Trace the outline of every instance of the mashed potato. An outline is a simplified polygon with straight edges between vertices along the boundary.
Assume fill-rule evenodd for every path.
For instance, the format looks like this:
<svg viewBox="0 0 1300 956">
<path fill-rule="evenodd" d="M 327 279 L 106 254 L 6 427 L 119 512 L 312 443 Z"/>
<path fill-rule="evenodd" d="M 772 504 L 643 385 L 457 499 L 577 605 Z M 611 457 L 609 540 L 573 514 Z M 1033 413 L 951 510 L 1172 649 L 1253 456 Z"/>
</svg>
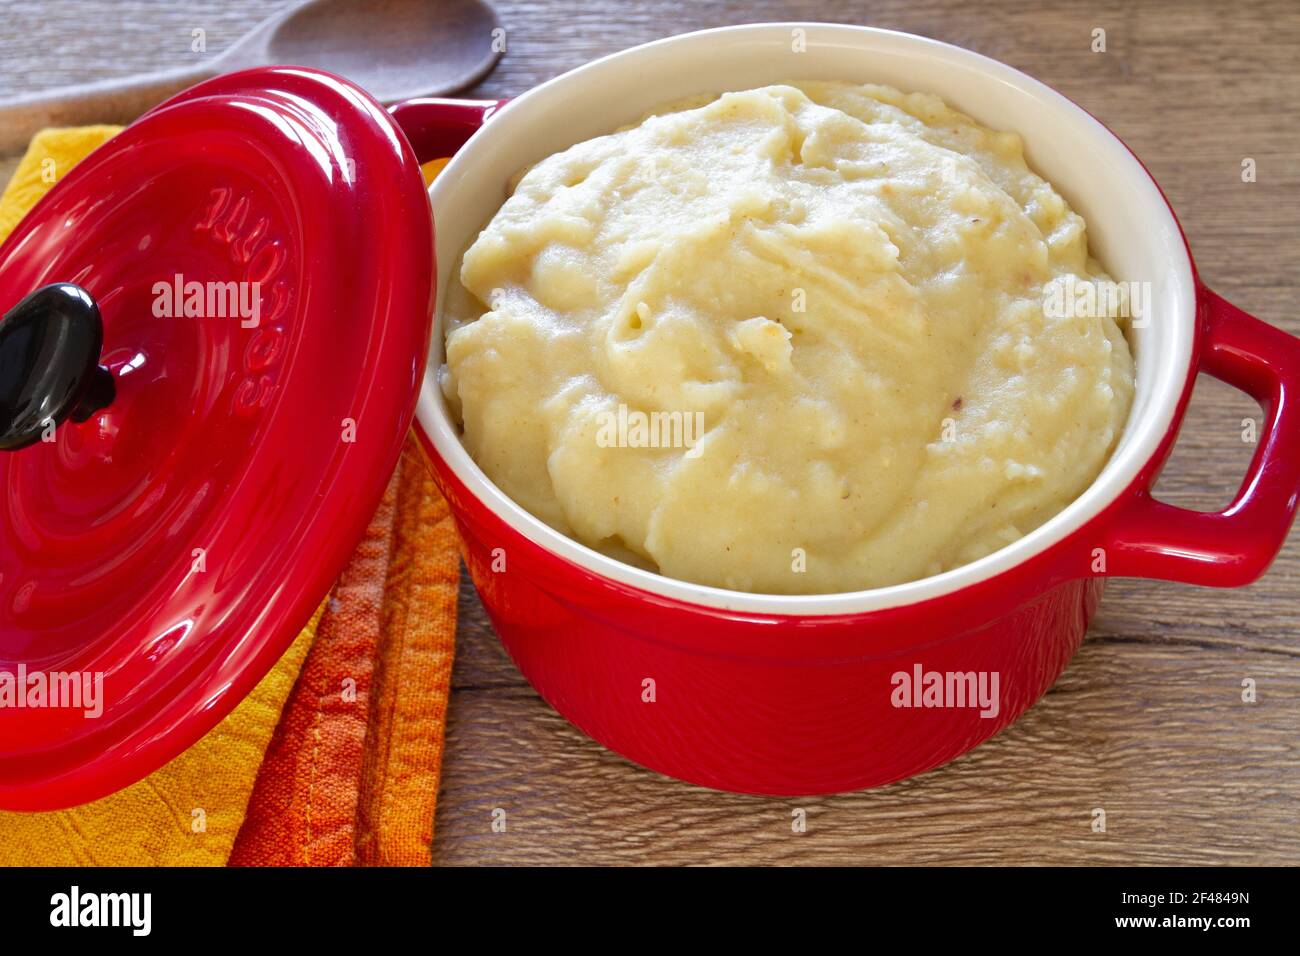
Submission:
<svg viewBox="0 0 1300 956">
<path fill-rule="evenodd" d="M 1106 279 L 1088 252 L 1084 221 L 1024 162 L 1019 136 L 986 129 L 932 96 L 837 83 L 798 83 L 675 105 L 633 127 L 576 145 L 533 166 L 462 258 L 459 284 L 448 292 L 445 389 L 471 455 L 504 492 L 552 526 L 591 547 L 673 577 L 737 590 L 776 593 L 829 593 L 889 585 L 938 573 L 995 551 L 1050 518 L 1086 489 L 1103 467 L 1124 425 L 1132 397 L 1134 364 L 1114 315 L 1059 317 L 1045 307 L 1045 285 Z"/>
</svg>

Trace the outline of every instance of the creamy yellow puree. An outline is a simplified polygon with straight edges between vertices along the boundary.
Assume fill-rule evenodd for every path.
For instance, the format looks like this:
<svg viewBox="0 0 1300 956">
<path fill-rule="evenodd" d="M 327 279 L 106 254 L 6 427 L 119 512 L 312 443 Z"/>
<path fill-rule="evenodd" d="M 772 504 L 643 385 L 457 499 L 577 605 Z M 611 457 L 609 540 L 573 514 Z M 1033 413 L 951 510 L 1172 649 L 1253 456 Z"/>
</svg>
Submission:
<svg viewBox="0 0 1300 956">
<path fill-rule="evenodd" d="M 1107 461 L 1125 422 L 1132 396 L 1134 363 L 1115 317 L 1059 317 L 1043 303 L 1049 282 L 1106 280 L 1088 252 L 1084 222 L 1024 161 L 1019 136 L 987 129 L 933 97 L 881 87 L 818 82 L 774 86 L 676 105 L 632 127 L 576 145 L 533 166 L 463 257 L 459 283 L 448 293 L 445 389 L 472 457 L 505 493 L 558 530 L 607 553 L 673 577 L 742 591 L 824 594 L 899 583 L 947 570 L 997 550 L 1047 520 L 1085 490 Z"/>
</svg>

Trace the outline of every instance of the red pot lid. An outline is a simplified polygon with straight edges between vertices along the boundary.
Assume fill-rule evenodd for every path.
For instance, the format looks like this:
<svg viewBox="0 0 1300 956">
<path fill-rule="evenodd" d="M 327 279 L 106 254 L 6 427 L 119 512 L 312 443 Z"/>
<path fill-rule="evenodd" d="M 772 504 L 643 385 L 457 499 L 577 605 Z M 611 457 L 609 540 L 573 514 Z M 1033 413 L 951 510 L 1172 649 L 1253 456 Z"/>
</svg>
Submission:
<svg viewBox="0 0 1300 956">
<path fill-rule="evenodd" d="M 416 157 L 387 112 L 358 88 L 337 77 L 306 69 L 276 68 L 232 74 L 197 86 L 151 112 L 78 165 L 37 205 L 0 249 L 0 314 L 50 282 L 76 283 L 96 300 L 104 322 L 101 364 L 112 374 L 115 398 L 84 421 L 67 420 L 47 440 L 0 454 L 0 809 L 48 809 L 97 799 L 152 772 L 205 734 L 260 680 L 307 623 L 348 560 L 382 496 L 411 422 L 429 344 L 433 296 L 432 218 Z M 78 707 L 73 685 L 87 694 Z"/>
</svg>

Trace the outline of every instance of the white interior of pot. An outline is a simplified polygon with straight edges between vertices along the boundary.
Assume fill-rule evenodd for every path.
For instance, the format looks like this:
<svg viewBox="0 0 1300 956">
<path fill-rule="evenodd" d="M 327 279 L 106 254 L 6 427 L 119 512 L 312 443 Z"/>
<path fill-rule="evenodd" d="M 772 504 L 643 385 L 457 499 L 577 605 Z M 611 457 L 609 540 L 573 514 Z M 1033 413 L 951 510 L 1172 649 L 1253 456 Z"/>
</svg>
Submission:
<svg viewBox="0 0 1300 956">
<path fill-rule="evenodd" d="M 835 25 L 763 24 L 707 31 L 659 41 L 593 62 L 519 96 L 481 130 L 445 169 L 431 189 L 436 224 L 439 292 L 431 358 L 418 409 L 419 422 L 442 457 L 481 500 L 535 542 L 598 573 L 664 595 L 708 606 L 767 613 L 814 614 L 856 613 L 923 600 L 998 574 L 1083 524 L 1125 489 L 1155 450 L 1171 423 L 1191 357 L 1195 306 L 1191 265 L 1180 231 L 1159 190 L 1125 146 L 1083 110 L 1045 86 L 1004 65 L 971 52 L 912 35 Z M 941 575 L 896 586 L 846 594 L 811 596 L 750 595 L 682 582 L 632 568 L 560 535 L 513 503 L 488 480 L 464 451 L 435 379 L 443 359 L 442 302 L 463 250 L 506 199 L 506 181 L 522 168 L 571 145 L 634 121 L 659 104 L 699 93 L 738 90 L 800 78 L 885 83 L 907 91 L 931 92 L 990 128 L 1016 131 L 1024 138 L 1028 164 L 1051 182 L 1087 221 L 1091 248 L 1114 279 L 1151 282 L 1152 308 L 1149 324 L 1132 332 L 1138 367 L 1137 390 L 1129 424 L 1110 462 L 1086 493 L 1047 523 L 993 555 Z"/>
</svg>

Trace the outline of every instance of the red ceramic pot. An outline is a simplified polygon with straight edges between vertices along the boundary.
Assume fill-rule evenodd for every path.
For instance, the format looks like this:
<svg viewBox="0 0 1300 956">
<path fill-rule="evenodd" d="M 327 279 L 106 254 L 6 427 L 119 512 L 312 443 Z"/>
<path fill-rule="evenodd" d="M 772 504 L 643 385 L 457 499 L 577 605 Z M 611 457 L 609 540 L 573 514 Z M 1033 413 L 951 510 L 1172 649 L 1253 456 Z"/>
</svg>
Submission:
<svg viewBox="0 0 1300 956">
<path fill-rule="evenodd" d="M 812 596 L 747 595 L 672 580 L 622 564 L 555 532 L 505 497 L 468 457 L 436 382 L 443 337 L 440 303 L 435 318 L 433 354 L 417 410 L 418 429 L 462 534 L 468 568 L 498 633 L 523 673 L 554 708 L 599 742 L 652 769 L 712 788 L 781 795 L 835 792 L 884 784 L 943 764 L 1010 724 L 1051 686 L 1079 645 L 1109 575 L 1157 577 L 1215 586 L 1245 585 L 1264 571 L 1283 543 L 1295 513 L 1300 477 L 1299 431 L 1300 342 L 1226 303 L 1199 282 L 1179 225 L 1156 184 L 1123 143 L 1082 109 L 1033 79 L 978 54 L 915 36 L 849 26 L 766 24 L 700 32 L 633 48 L 563 75 L 514 100 L 470 139 L 431 189 L 437 232 L 438 290 L 446 289 L 461 253 L 506 197 L 507 180 L 521 168 L 576 142 L 632 122 L 660 103 L 707 91 L 742 89 L 801 77 L 876 83 L 935 93 L 988 126 L 1020 132 L 1030 162 L 1087 220 L 1094 251 L 1117 279 L 1152 283 L 1153 314 L 1132 336 L 1138 372 L 1132 416 L 1110 463 L 1082 496 L 1050 521 L 997 553 L 934 578 L 858 593 Z M 1260 400 L 1267 419 L 1244 483 L 1229 508 L 1215 515 L 1187 511 L 1154 500 L 1149 492 L 1171 449 L 1197 373 L 1215 375 Z M 954 675 L 953 691 L 985 689 L 992 703 L 929 707 L 922 689 L 931 674 Z"/>
<path fill-rule="evenodd" d="M 103 676 L 102 712 L 93 717 L 65 708 L 0 708 L 0 809 L 50 809 L 96 798 L 144 777 L 208 732 L 271 668 L 330 590 L 378 502 L 418 400 L 417 426 L 464 537 L 467 564 L 501 636 L 525 674 L 557 709 L 601 742 L 652 768 L 712 787 L 777 794 L 824 792 L 881 784 L 948 761 L 1012 721 L 1052 684 L 1083 636 L 1106 575 L 1151 575 L 1219 585 L 1243 584 L 1262 572 L 1281 545 L 1295 512 L 1300 460 L 1283 436 L 1295 432 L 1298 343 L 1232 307 L 1200 286 L 1176 221 L 1143 167 L 1102 125 L 1043 85 L 989 59 L 917 37 L 850 27 L 774 23 L 675 37 L 609 57 L 538 87 L 499 112 L 495 103 L 413 101 L 386 111 L 341 79 L 298 68 L 251 71 L 207 82 L 156 109 L 61 180 L 0 249 L 0 558 L 0 684 L 20 670 Z M 1131 419 L 1112 460 L 1089 490 L 1054 519 L 997 553 L 941 576 L 871 592 L 803 597 L 739 594 L 668 579 L 615 562 L 553 531 L 506 498 L 469 459 L 436 384 L 443 335 L 432 292 L 445 289 L 460 254 L 505 198 L 507 180 L 527 163 L 636 119 L 656 104 L 698 92 L 748 88 L 795 77 L 875 81 L 938 94 L 988 125 L 1020 131 L 1032 162 L 1088 220 L 1093 245 L 1117 278 L 1152 282 L 1154 315 L 1134 336 L 1139 380 Z M 1172 444 L 1195 374 L 1204 369 L 1259 397 L 1269 417 L 1243 489 L 1224 514 L 1200 515 L 1154 502 L 1148 492 Z M 157 283 L 178 273 L 213 282 L 266 281 L 266 323 L 156 322 Z M 998 679 L 989 707 L 903 707 L 898 680 L 919 671 Z M 45 283 L 76 283 L 37 302 L 65 334 L 30 337 L 33 313 L 9 310 Z M 470 139 L 431 189 L 432 220 L 416 163 L 454 150 Z M 50 441 L 37 441 L 30 425 L 45 414 L 60 422 Z"/>
</svg>

